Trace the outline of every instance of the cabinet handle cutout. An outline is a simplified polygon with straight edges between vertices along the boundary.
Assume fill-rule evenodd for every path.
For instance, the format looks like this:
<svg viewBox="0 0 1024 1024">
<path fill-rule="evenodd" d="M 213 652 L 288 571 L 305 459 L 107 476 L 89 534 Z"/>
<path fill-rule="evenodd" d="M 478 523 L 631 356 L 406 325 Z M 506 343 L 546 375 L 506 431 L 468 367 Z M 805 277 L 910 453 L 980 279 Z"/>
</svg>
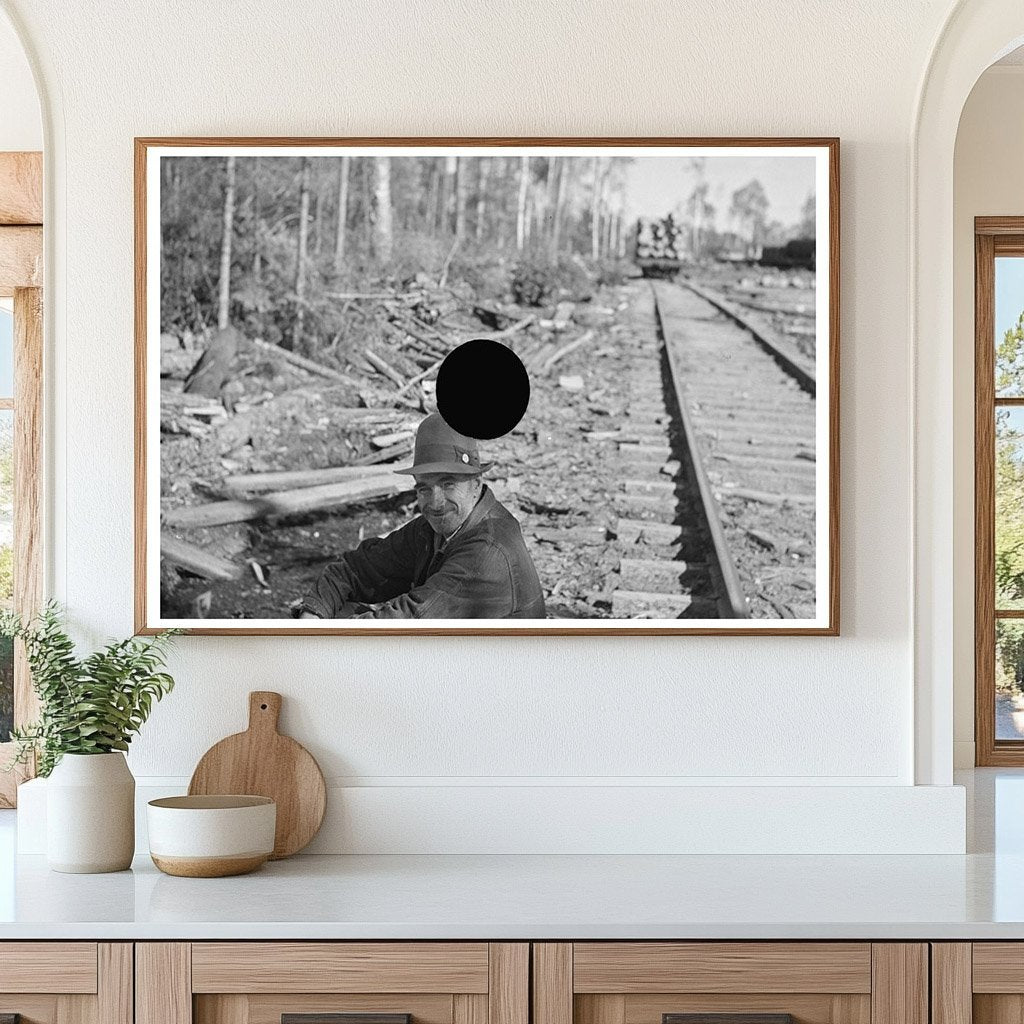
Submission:
<svg viewBox="0 0 1024 1024">
<path fill-rule="evenodd" d="M 0 1024 L 20 1024 L 21 1018 L 19 1013 L 2 1013 L 0 1016 Z"/>
<path fill-rule="evenodd" d="M 412 1024 L 412 1014 L 406 1013 L 371 1013 L 352 1012 L 348 1013 L 285 1013 L 281 1015 L 281 1024 Z M 10 1024 L 1 1019 L 0 1024 Z"/>
<path fill-rule="evenodd" d="M 793 1015 L 786 1013 L 663 1013 L 662 1018 L 662 1024 L 794 1024 Z"/>
</svg>

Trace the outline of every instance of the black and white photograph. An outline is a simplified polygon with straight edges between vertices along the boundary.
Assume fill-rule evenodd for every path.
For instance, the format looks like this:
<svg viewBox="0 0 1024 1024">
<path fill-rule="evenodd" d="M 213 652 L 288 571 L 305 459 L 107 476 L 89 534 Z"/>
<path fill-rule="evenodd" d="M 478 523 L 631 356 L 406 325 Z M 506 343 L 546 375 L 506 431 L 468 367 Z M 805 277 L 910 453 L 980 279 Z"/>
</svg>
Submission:
<svg viewBox="0 0 1024 1024">
<path fill-rule="evenodd" d="M 834 140 L 425 140 L 137 139 L 136 144 L 136 610 L 141 633 L 179 626 L 196 632 L 659 633 L 838 633 L 838 380 L 838 142 Z"/>
</svg>

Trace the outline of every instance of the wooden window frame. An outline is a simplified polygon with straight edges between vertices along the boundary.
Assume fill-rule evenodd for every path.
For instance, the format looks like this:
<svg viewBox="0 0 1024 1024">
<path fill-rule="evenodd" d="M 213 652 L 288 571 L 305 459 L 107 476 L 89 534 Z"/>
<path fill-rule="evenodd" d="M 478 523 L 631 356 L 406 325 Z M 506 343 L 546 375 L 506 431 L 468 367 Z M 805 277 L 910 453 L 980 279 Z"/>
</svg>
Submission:
<svg viewBox="0 0 1024 1024">
<path fill-rule="evenodd" d="M 995 410 L 1001 407 L 1024 407 L 1024 397 L 996 399 L 995 391 L 995 259 L 1000 256 L 1024 256 L 1024 217 L 975 217 L 975 745 L 977 766 L 1024 766 L 1024 741 L 995 739 L 995 631 L 997 619 L 1024 620 L 1024 610 L 996 610 L 995 603 Z"/>
<path fill-rule="evenodd" d="M 41 606 L 43 585 L 42 522 L 42 438 L 43 302 L 42 153 L 0 153 L 0 297 L 14 299 L 14 401 L 0 402 L 0 407 L 14 409 L 14 608 L 25 618 L 35 614 Z M 38 703 L 33 690 L 23 648 L 19 644 L 15 652 L 14 679 L 14 725 L 24 725 L 38 717 Z M 0 771 L 0 807 L 15 807 L 17 785 L 34 774 L 33 764 L 11 772 Z M 0 769 L 7 766 L 15 753 L 14 743 L 0 743 Z"/>
</svg>

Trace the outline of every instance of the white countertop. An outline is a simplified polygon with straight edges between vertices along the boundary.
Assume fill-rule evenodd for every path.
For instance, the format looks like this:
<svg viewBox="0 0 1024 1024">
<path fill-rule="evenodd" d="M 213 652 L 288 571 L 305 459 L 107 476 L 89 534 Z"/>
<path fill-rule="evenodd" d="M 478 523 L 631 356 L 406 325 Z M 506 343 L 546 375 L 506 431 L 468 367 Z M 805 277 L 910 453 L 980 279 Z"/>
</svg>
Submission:
<svg viewBox="0 0 1024 1024">
<path fill-rule="evenodd" d="M 0 899 L 0 938 L 245 939 L 558 939 L 617 938 L 697 939 L 718 938 L 1024 938 L 1024 856 L 882 856 L 878 857 L 528 856 L 452 856 L 300 857 L 267 865 L 252 875 L 226 879 L 182 879 L 163 875 L 140 858 L 131 871 L 104 875 L 59 875 L 48 870 L 42 857 L 20 858 L 12 891 Z"/>
<path fill-rule="evenodd" d="M 0 865 L 6 860 L 15 870 L 0 873 L 0 938 L 187 939 L 844 939 L 1024 938 L 1024 773 L 973 773 L 968 784 L 972 853 L 964 856 L 305 856 L 268 864 L 255 874 L 227 879 L 180 879 L 161 874 L 146 857 L 137 858 L 131 871 L 102 875 L 62 875 L 49 871 L 42 856 L 12 857 L 13 815 L 0 813 Z"/>
</svg>

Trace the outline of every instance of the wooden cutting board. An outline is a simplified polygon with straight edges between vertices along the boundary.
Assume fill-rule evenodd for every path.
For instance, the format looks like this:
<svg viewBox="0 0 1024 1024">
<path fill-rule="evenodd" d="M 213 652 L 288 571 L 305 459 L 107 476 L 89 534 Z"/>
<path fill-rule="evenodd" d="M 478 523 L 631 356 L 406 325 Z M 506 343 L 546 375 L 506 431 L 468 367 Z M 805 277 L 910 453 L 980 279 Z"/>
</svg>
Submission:
<svg viewBox="0 0 1024 1024">
<path fill-rule="evenodd" d="M 275 844 L 271 859 L 280 859 L 292 855 L 305 847 L 319 830 L 326 808 L 326 789 L 322 772 L 312 755 L 295 740 L 278 733 L 278 723 L 282 702 L 280 693 L 257 691 L 249 694 L 249 724 L 247 730 L 227 737 L 216 744 L 201 758 L 192 776 L 188 791 L 189 795 L 235 794 L 259 795 L 273 798 L 277 805 Z"/>
</svg>

